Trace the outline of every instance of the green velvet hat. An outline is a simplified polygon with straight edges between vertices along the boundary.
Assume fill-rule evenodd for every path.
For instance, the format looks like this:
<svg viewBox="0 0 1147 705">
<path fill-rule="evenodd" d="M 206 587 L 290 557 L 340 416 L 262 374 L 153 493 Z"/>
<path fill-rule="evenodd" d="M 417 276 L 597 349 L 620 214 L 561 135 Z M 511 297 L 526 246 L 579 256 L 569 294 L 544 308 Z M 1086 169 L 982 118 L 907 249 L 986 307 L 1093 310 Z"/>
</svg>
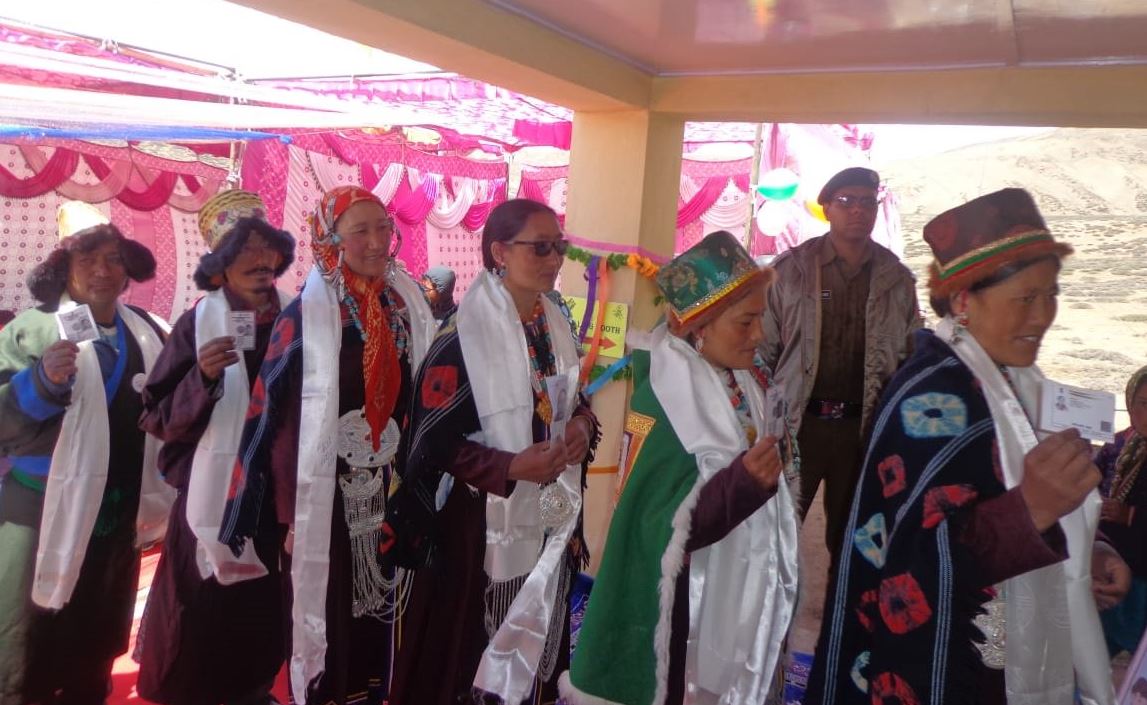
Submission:
<svg viewBox="0 0 1147 705">
<path fill-rule="evenodd" d="M 677 330 L 692 329 L 715 317 L 725 306 L 738 298 L 735 294 L 741 292 L 745 286 L 763 281 L 767 284 L 771 282 L 775 274 L 772 269 L 758 267 L 749 254 L 733 235 L 725 231 L 718 231 L 711 234 L 661 268 L 656 278 L 657 284 L 668 306 L 670 323 Z"/>
</svg>

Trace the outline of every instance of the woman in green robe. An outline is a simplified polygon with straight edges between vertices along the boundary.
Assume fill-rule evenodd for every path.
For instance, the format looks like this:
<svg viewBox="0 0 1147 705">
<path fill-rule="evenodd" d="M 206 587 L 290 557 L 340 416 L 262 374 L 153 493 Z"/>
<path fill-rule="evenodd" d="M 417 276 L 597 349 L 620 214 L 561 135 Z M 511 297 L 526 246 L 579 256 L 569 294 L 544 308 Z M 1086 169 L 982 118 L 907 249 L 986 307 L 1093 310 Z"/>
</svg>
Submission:
<svg viewBox="0 0 1147 705">
<path fill-rule="evenodd" d="M 760 703 L 774 690 L 782 646 L 796 602 L 797 517 L 787 483 L 783 481 L 784 414 L 768 412 L 767 384 L 755 364 L 771 270 L 759 268 L 731 234 L 718 231 L 668 264 L 659 273 L 656 281 L 668 305 L 668 323 L 654 330 L 651 350 L 639 362 L 623 448 L 624 488 L 612 521 L 602 563 L 588 605 L 571 669 L 563 681 L 563 695 L 571 705 L 656 705 L 689 702 Z"/>
</svg>

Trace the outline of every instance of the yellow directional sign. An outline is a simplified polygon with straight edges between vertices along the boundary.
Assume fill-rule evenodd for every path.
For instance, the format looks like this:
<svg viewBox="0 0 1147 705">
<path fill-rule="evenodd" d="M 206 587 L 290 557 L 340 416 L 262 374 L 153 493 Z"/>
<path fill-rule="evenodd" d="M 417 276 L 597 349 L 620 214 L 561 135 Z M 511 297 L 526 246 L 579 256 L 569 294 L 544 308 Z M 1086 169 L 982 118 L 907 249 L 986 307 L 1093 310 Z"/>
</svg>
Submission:
<svg viewBox="0 0 1147 705">
<path fill-rule="evenodd" d="M 604 328 L 599 355 L 604 357 L 619 358 L 623 357 L 625 348 L 625 340 L 628 318 L 628 308 L 626 304 L 609 302 L 606 306 Z M 571 312 L 575 325 L 579 330 L 586 308 L 587 302 L 586 298 L 577 296 L 563 296 Z M 596 302 L 583 348 L 588 351 L 590 342 L 595 334 L 597 319 L 597 315 L 601 302 Z"/>
</svg>

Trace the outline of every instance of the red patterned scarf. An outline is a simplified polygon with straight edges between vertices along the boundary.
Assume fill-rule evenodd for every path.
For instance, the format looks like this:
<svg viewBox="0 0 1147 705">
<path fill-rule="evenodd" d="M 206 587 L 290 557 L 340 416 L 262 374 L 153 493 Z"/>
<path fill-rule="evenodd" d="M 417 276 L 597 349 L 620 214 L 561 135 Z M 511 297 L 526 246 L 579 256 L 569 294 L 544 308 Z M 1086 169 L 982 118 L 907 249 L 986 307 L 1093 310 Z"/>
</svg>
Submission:
<svg viewBox="0 0 1147 705">
<path fill-rule="evenodd" d="M 357 274 L 342 262 L 340 239 L 334 230 L 338 220 L 351 206 L 363 201 L 373 201 L 386 209 L 380 199 L 371 192 L 356 186 L 341 186 L 323 195 L 311 219 L 312 247 L 315 264 L 328 282 L 336 287 L 340 300 L 360 331 L 364 340 L 363 363 L 365 387 L 365 413 L 371 432 L 372 447 L 378 451 L 382 431 L 393 413 L 401 387 L 401 372 L 399 365 L 397 345 L 391 327 L 391 313 L 381 304 L 381 297 L 386 287 L 385 279 L 372 280 Z"/>
</svg>

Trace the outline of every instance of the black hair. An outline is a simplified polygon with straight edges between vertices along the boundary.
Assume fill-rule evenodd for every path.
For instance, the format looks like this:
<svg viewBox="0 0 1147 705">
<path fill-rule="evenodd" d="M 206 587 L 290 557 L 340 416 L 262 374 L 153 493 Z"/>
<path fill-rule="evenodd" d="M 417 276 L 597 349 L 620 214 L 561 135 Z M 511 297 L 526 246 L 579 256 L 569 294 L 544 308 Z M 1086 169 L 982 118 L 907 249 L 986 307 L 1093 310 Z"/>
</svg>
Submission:
<svg viewBox="0 0 1147 705">
<path fill-rule="evenodd" d="M 489 216 L 483 229 L 481 247 L 484 267 L 491 272 L 498 267 L 492 253 L 492 243 L 497 242 L 507 242 L 514 239 L 524 228 L 528 219 L 537 213 L 545 213 L 557 218 L 556 212 L 546 204 L 526 198 L 516 198 L 504 202 L 493 209 Z"/>
<path fill-rule="evenodd" d="M 1062 266 L 1062 261 L 1059 255 L 1053 254 L 1048 254 L 1007 264 L 998 269 L 988 276 L 972 284 L 967 290 L 971 293 L 977 293 L 1003 282 L 1016 274 L 1029 267 L 1047 261 L 1054 261 L 1058 266 Z M 950 298 L 930 296 L 929 302 L 934 312 L 940 317 L 944 317 L 952 313 Z"/>
<path fill-rule="evenodd" d="M 55 307 L 66 291 L 72 254 L 86 254 L 108 243 L 116 243 L 129 281 L 144 282 L 153 278 L 156 270 L 156 261 L 151 251 L 140 243 L 127 239 L 115 225 L 103 224 L 82 230 L 62 240 L 57 248 L 29 274 L 26 284 L 33 298 L 50 307 Z"/>
<path fill-rule="evenodd" d="M 1131 390 L 1131 397 L 1134 398 L 1138 393 L 1141 390 L 1145 387 L 1147 387 L 1147 375 L 1144 375 L 1139 381 L 1135 388 Z"/>
<path fill-rule="evenodd" d="M 257 232 L 266 239 L 269 245 L 281 255 L 281 261 L 274 271 L 276 279 L 287 270 L 294 260 L 296 241 L 288 232 L 275 228 L 260 218 L 242 218 L 222 237 L 222 244 L 217 250 L 203 254 L 193 276 L 195 284 L 200 290 L 213 291 L 221 287 L 224 270 L 232 264 L 239 255 L 252 232 Z"/>
<path fill-rule="evenodd" d="M 13 311 L 4 309 L 0 309 L 0 328 L 12 321 L 16 317 L 16 313 Z"/>
</svg>

